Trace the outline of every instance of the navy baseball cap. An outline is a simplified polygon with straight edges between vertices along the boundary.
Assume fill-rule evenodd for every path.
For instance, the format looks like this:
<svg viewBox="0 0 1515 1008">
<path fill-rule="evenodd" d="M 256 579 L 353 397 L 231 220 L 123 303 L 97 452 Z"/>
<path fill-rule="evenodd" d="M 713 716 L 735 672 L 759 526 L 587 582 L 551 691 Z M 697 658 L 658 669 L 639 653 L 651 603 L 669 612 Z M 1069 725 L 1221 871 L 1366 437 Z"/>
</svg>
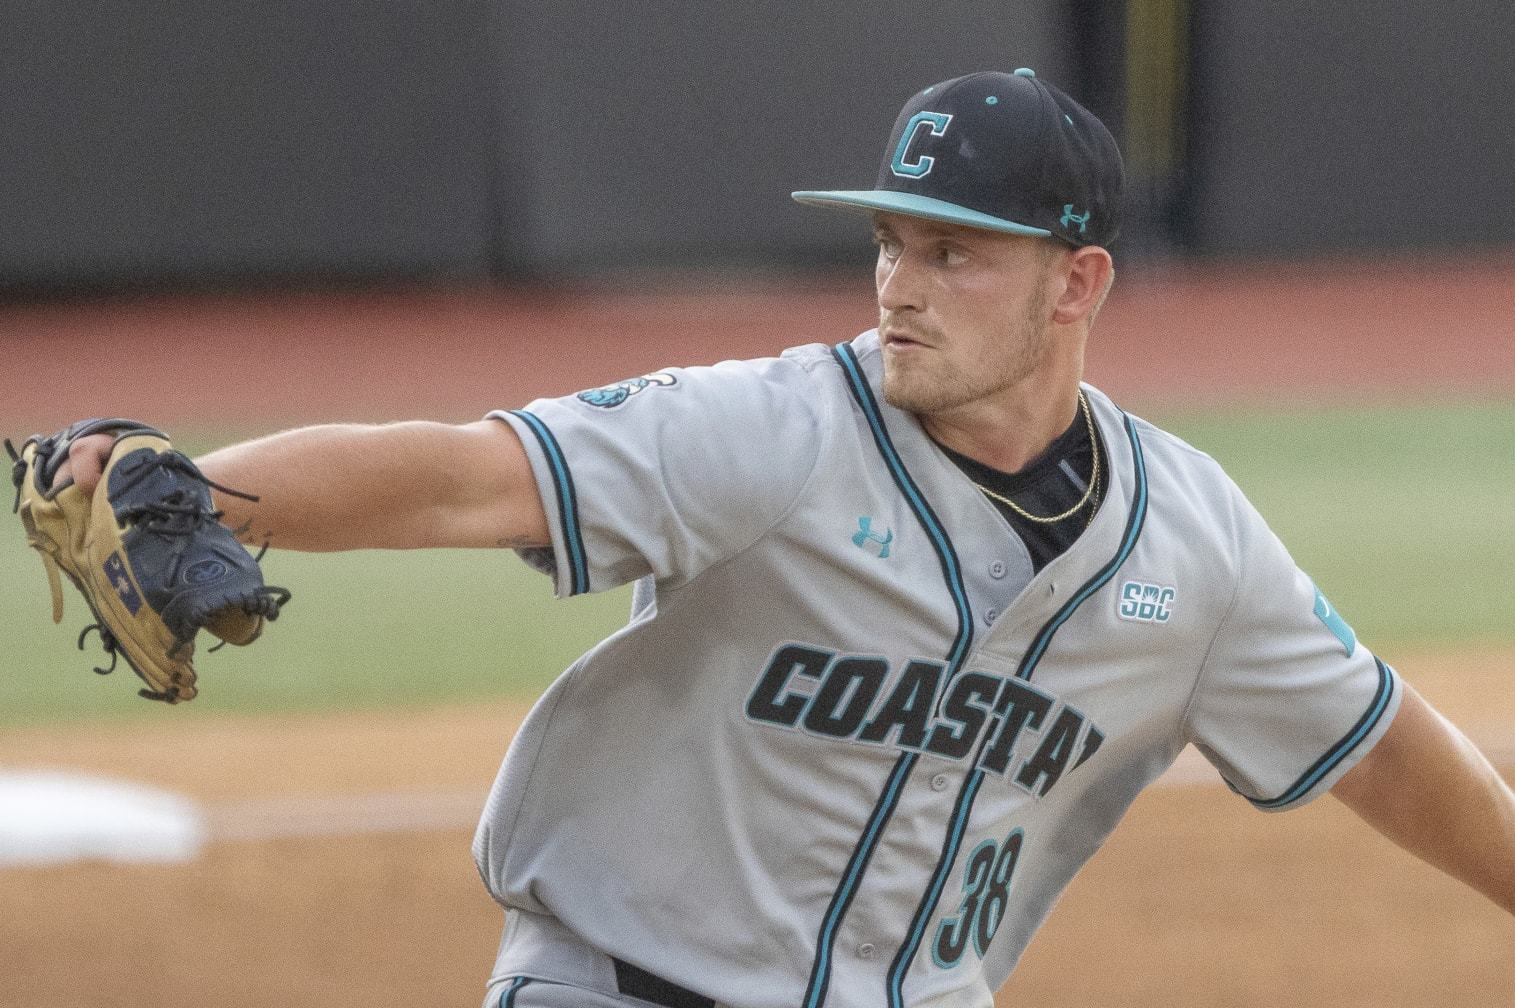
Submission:
<svg viewBox="0 0 1515 1008">
<path fill-rule="evenodd" d="M 1076 246 L 1109 244 L 1118 233 L 1124 170 L 1116 142 L 1100 120 L 1061 90 L 1036 78 L 1033 70 L 1022 68 L 1010 73 L 978 72 L 930 86 L 909 99 L 896 119 L 873 190 L 794 191 L 793 198 L 801 203 L 884 211 L 1015 234 L 1055 237 Z"/>
</svg>

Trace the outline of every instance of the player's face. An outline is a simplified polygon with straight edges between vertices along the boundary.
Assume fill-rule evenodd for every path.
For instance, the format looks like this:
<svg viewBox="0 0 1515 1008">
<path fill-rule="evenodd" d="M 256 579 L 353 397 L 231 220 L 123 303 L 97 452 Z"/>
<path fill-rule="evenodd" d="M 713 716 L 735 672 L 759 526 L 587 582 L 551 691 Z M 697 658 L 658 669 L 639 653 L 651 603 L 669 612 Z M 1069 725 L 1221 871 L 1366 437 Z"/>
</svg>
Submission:
<svg viewBox="0 0 1515 1008">
<path fill-rule="evenodd" d="M 884 361 L 884 397 L 893 406 L 927 416 L 945 412 L 1022 385 L 1044 365 L 1052 340 L 1047 277 L 1058 246 L 1045 240 L 935 222 L 891 213 L 876 214 L 874 233 L 877 246 L 876 283 L 880 315 L 879 329 Z"/>
</svg>

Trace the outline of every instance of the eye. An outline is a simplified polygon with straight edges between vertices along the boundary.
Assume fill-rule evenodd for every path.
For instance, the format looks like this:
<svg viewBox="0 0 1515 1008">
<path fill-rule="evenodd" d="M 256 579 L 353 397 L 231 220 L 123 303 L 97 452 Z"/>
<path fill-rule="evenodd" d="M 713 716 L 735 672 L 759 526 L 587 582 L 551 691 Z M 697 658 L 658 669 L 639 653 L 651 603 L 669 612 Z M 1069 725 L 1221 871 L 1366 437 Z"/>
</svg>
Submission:
<svg viewBox="0 0 1515 1008">
<path fill-rule="evenodd" d="M 891 235 L 875 232 L 873 239 L 874 243 L 882 252 L 885 257 L 892 260 L 898 258 L 901 248 L 897 239 Z"/>
<path fill-rule="evenodd" d="M 968 257 L 965 251 L 958 247 L 948 245 L 937 248 L 937 259 L 943 265 L 951 267 L 959 266 L 965 263 Z"/>
</svg>

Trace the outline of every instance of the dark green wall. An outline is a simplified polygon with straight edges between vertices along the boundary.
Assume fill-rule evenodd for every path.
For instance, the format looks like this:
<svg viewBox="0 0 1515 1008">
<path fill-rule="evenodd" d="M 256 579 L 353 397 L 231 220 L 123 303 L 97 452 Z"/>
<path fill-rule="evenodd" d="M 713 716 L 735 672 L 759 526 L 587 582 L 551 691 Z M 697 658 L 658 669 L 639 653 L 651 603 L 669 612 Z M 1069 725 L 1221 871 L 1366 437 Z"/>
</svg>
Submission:
<svg viewBox="0 0 1515 1008">
<path fill-rule="evenodd" d="M 789 189 L 868 182 L 897 105 L 915 88 L 969 69 L 1030 64 L 1056 74 L 1057 30 L 1050 1 L 978 9 L 887 2 L 816 8 L 764 0 L 739 5 L 441 0 L 426 3 L 310 2 L 118 4 L 12 0 L 0 6 L 0 287 L 326 277 L 484 277 L 671 268 L 825 258 L 859 239 L 844 219 L 791 205 Z"/>
<path fill-rule="evenodd" d="M 0 9 L 0 289 L 346 278 L 520 278 L 716 269 L 767 270 L 867 259 L 861 220 L 792 205 L 790 189 L 869 185 L 897 105 L 918 86 L 974 69 L 1030 66 L 1104 113 L 1116 130 L 1144 121 L 1121 86 L 1132 19 L 1115 0 L 977 5 L 744 3 L 437 2 L 93 3 L 8 0 Z M 1258 254 L 1502 244 L 1515 241 L 1515 131 L 1505 122 L 1515 102 L 1515 6 L 1486 2 L 1305 5 L 1166 1 L 1163 11 L 1190 10 L 1183 156 L 1168 179 L 1142 174 L 1122 254 L 1135 257 L 1176 247 L 1198 254 Z"/>
<path fill-rule="evenodd" d="M 1186 207 L 1195 251 L 1234 254 L 1499 245 L 1515 241 L 1515 133 L 1509 113 L 1515 106 L 1515 4 L 1485 0 L 1373 2 L 1351 0 L 1334 4 L 1197 3 L 1191 145 L 1193 184 Z"/>
</svg>

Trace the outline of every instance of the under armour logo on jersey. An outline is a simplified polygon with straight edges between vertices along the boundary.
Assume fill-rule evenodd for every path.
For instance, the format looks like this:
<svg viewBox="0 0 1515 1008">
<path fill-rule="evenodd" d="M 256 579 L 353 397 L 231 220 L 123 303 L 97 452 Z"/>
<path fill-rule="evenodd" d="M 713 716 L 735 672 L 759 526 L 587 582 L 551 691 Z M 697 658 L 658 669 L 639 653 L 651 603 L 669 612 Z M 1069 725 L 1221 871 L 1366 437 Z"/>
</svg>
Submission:
<svg viewBox="0 0 1515 1008">
<path fill-rule="evenodd" d="M 1121 588 L 1118 610 L 1120 618 L 1137 622 L 1161 624 L 1168 622 L 1172 614 L 1170 607 L 1176 596 L 1176 590 L 1171 587 L 1135 581 L 1126 581 Z"/>
<path fill-rule="evenodd" d="M 858 520 L 859 524 L 859 531 L 852 536 L 852 540 L 855 545 L 861 548 L 871 541 L 880 547 L 878 555 L 881 559 L 888 558 L 893 537 L 892 529 L 886 528 L 883 535 L 871 530 L 871 516 L 860 516 Z"/>
<path fill-rule="evenodd" d="M 676 384 L 677 380 L 674 376 L 665 372 L 656 372 L 647 375 L 617 382 L 578 393 L 577 398 L 593 406 L 609 409 L 622 405 L 631 397 L 650 387 L 668 387 Z"/>
</svg>

